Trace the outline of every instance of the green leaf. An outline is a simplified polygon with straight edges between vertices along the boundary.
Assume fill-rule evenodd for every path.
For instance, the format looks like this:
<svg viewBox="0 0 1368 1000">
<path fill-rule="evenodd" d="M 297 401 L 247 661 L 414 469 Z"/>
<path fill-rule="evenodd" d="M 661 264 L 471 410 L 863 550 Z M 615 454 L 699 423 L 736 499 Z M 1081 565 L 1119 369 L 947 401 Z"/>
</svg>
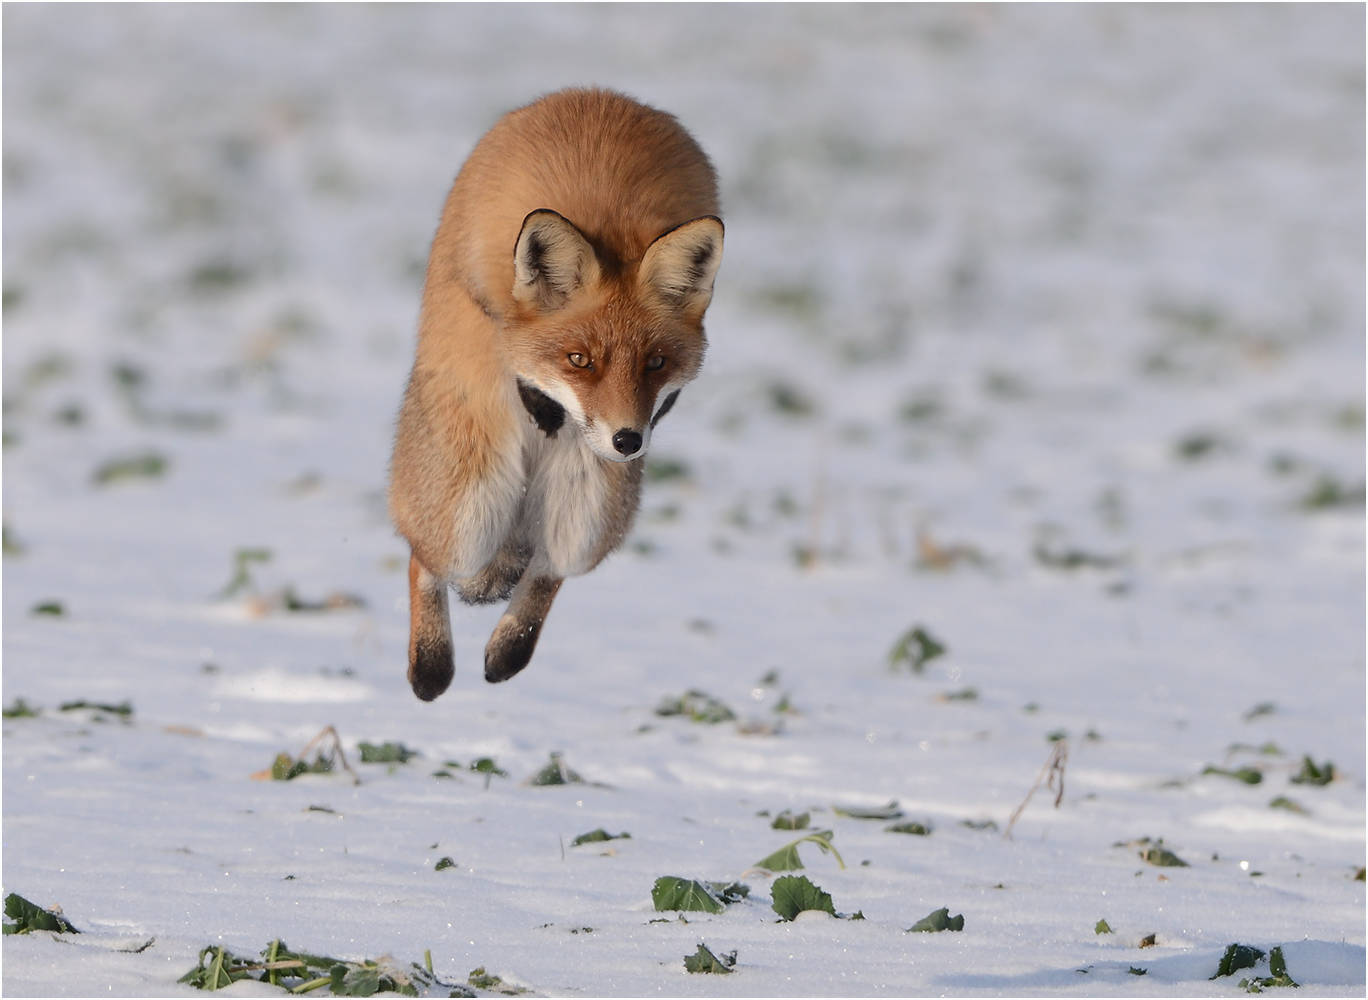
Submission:
<svg viewBox="0 0 1368 1000">
<path fill-rule="evenodd" d="M 652 889 L 652 897 L 655 911 L 696 911 L 712 913 L 722 913 L 725 905 L 714 895 L 709 887 L 699 881 L 672 876 L 663 876 L 656 879 Z"/>
<path fill-rule="evenodd" d="M 832 831 L 819 831 L 813 832 L 786 845 L 760 861 L 755 866 L 772 872 L 797 870 L 805 867 L 798 853 L 798 846 L 806 841 L 816 844 L 823 853 L 830 852 L 835 856 L 841 868 L 846 868 L 839 853 L 830 842 L 833 836 Z"/>
<path fill-rule="evenodd" d="M 5 718 L 37 717 L 42 709 L 31 707 L 21 698 L 15 698 L 9 707 L 3 709 L 0 714 Z"/>
<path fill-rule="evenodd" d="M 1269 808 L 1282 809 L 1302 815 L 1310 815 L 1309 811 L 1295 801 L 1285 796 L 1279 796 L 1269 802 Z"/>
<path fill-rule="evenodd" d="M 1095 934 L 1099 935 L 1104 934 L 1113 934 L 1114 932 L 1105 919 L 1100 919 L 1095 926 Z"/>
<path fill-rule="evenodd" d="M 901 665 L 906 665 L 915 673 L 921 673 L 928 662 L 944 654 L 947 650 L 946 646 L 930 635 L 923 626 L 917 625 L 901 636 L 890 651 L 887 659 L 890 670 L 897 670 Z"/>
<path fill-rule="evenodd" d="M 37 930 L 61 933 L 80 933 L 63 915 L 40 907 L 16 893 L 12 893 L 6 896 L 4 904 L 4 912 L 7 919 L 15 922 L 3 924 L 3 934 L 25 934 Z"/>
<path fill-rule="evenodd" d="M 800 841 L 794 841 L 756 863 L 755 867 L 765 869 L 772 872 L 797 870 L 805 867 L 800 858 L 797 848 Z"/>
<path fill-rule="evenodd" d="M 810 825 L 810 815 L 807 811 L 794 816 L 790 810 L 784 810 L 772 821 L 771 829 L 797 830 L 805 829 Z"/>
<path fill-rule="evenodd" d="M 1209 764 L 1201 773 L 1204 775 L 1209 774 L 1224 776 L 1252 785 L 1258 785 L 1263 779 L 1263 775 L 1259 770 L 1247 765 L 1234 770 L 1219 768 Z"/>
<path fill-rule="evenodd" d="M 498 976 L 487 973 L 484 966 L 471 970 L 468 976 L 468 984 L 478 989 L 491 990 L 502 984 L 503 980 Z"/>
<path fill-rule="evenodd" d="M 31 610 L 31 614 L 38 616 L 63 617 L 65 613 L 64 605 L 59 601 L 53 600 L 49 600 L 34 605 Z"/>
<path fill-rule="evenodd" d="M 906 932 L 923 932 L 962 931 L 964 926 L 964 918 L 962 914 L 950 918 L 948 908 L 944 907 L 934 911 L 915 923 Z"/>
<path fill-rule="evenodd" d="M 1156 843 L 1139 852 L 1139 856 L 1145 861 L 1153 865 L 1163 867 L 1188 867 L 1189 864 L 1160 844 Z"/>
<path fill-rule="evenodd" d="M 536 787 L 583 783 L 582 777 L 563 763 L 562 755 L 558 752 L 551 752 L 549 763 L 523 783 L 526 785 Z"/>
<path fill-rule="evenodd" d="M 971 701 L 976 701 L 979 695 L 977 689 L 971 686 L 952 692 L 944 692 L 936 698 L 939 702 Z"/>
<path fill-rule="evenodd" d="M 1130 966 L 1127 971 L 1129 975 L 1142 976 L 1147 974 L 1147 969 Z"/>
<path fill-rule="evenodd" d="M 1276 711 L 1276 705 L 1272 702 L 1264 702 L 1256 705 L 1243 714 L 1242 718 L 1247 722 L 1263 716 L 1274 714 Z"/>
<path fill-rule="evenodd" d="M 774 881 L 771 892 L 772 898 L 772 908 L 784 921 L 792 921 L 799 913 L 809 910 L 823 911 L 836 916 L 832 897 L 813 883 L 805 876 L 794 876 L 790 875 L 778 878 Z"/>
<path fill-rule="evenodd" d="M 1292 783 L 1319 786 L 1325 786 L 1334 780 L 1335 772 L 1333 763 L 1328 761 L 1323 765 L 1318 767 L 1309 755 L 1305 755 L 1302 761 L 1301 770 L 1290 779 Z"/>
<path fill-rule="evenodd" d="M 901 818 L 903 814 L 898 807 L 897 800 L 891 800 L 886 806 L 873 808 L 846 807 L 832 806 L 835 814 L 857 819 L 880 820 L 889 820 Z"/>
<path fill-rule="evenodd" d="M 498 768 L 494 758 L 488 757 L 483 757 L 471 763 L 469 768 L 471 771 L 484 774 L 485 779 L 484 788 L 488 789 L 493 776 L 508 777 L 507 772 Z M 449 760 L 448 764 L 455 766 L 460 766 Z"/>
<path fill-rule="evenodd" d="M 254 562 L 261 563 L 269 561 L 272 557 L 271 550 L 263 548 L 241 548 L 235 551 L 233 559 L 233 574 L 228 583 L 218 596 L 225 599 L 233 596 L 244 588 L 254 592 L 256 588 L 250 572 L 250 564 Z"/>
<path fill-rule="evenodd" d="M 930 826 L 919 822 L 912 821 L 903 823 L 891 825 L 885 828 L 885 832 L 890 832 L 908 834 L 922 836 L 927 836 L 931 834 L 932 830 Z"/>
<path fill-rule="evenodd" d="M 386 742 L 379 746 L 366 742 L 359 743 L 360 761 L 364 763 L 370 762 L 379 763 L 406 763 L 409 759 L 421 755 L 416 751 L 408 749 L 401 743 Z"/>
<path fill-rule="evenodd" d="M 587 843 L 594 843 L 608 841 L 615 839 L 631 839 L 630 833 L 626 832 L 616 835 L 609 834 L 606 830 L 600 828 L 580 835 L 574 838 L 571 843 L 572 847 Z"/>
<path fill-rule="evenodd" d="M 152 452 L 108 460 L 97 467 L 92 476 L 93 482 L 97 485 L 104 485 L 124 479 L 155 478 L 162 476 L 169 466 L 169 461 L 162 455 Z"/>
<path fill-rule="evenodd" d="M 684 958 L 684 965 L 687 972 L 695 973 L 727 974 L 731 973 L 736 963 L 737 952 L 733 951 L 720 957 L 716 955 L 701 942 L 695 954 Z"/>
<path fill-rule="evenodd" d="M 1228 946 L 1221 959 L 1216 972 L 1210 979 L 1214 979 L 1231 975 L 1240 969 L 1253 968 L 1266 955 L 1263 951 L 1251 946 L 1247 946 L 1236 943 Z"/>
<path fill-rule="evenodd" d="M 434 870 L 436 871 L 440 871 L 456 867 L 456 863 L 448 856 L 444 856 L 436 862 Z"/>
</svg>

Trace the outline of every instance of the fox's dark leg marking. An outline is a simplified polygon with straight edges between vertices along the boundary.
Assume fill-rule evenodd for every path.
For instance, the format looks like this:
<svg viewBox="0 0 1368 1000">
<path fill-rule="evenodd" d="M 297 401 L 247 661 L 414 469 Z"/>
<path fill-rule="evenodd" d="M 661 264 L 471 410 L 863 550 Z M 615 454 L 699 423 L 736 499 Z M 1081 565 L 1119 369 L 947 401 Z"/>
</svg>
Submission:
<svg viewBox="0 0 1368 1000">
<path fill-rule="evenodd" d="M 516 587 L 509 607 L 494 630 L 485 651 L 485 677 L 491 684 L 509 679 L 525 667 L 533 654 L 541 628 L 563 580 L 555 577 L 535 576 L 529 573 L 524 575 Z"/>
<path fill-rule="evenodd" d="M 522 404 L 533 417 L 539 429 L 548 437 L 554 437 L 564 422 L 566 414 L 563 406 L 546 394 L 520 379 L 516 382 Z"/>
<path fill-rule="evenodd" d="M 427 571 L 415 558 L 411 557 L 409 571 L 411 619 L 408 678 L 416 696 L 423 701 L 431 701 L 444 692 L 454 678 L 454 665 L 446 584 Z"/>
<path fill-rule="evenodd" d="M 660 420 L 671 410 L 678 398 L 680 390 L 676 389 L 667 396 L 654 416 L 651 421 L 651 426 L 653 430 Z"/>
</svg>

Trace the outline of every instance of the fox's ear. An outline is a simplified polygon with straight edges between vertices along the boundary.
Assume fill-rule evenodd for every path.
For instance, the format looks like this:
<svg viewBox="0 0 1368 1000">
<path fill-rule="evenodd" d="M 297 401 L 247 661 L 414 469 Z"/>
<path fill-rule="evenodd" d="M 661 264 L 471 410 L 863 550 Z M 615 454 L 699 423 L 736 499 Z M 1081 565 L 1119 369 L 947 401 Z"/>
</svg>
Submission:
<svg viewBox="0 0 1368 1000">
<path fill-rule="evenodd" d="M 701 317 L 711 300 L 714 280 L 722 258 L 724 228 L 721 220 L 713 216 L 703 216 L 680 225 L 658 237 L 646 250 L 639 272 L 639 280 L 643 285 L 652 289 L 669 305 L 694 317 Z"/>
<path fill-rule="evenodd" d="M 525 217 L 515 248 L 515 276 L 513 295 L 516 300 L 546 312 L 561 308 L 576 290 L 597 280 L 598 266 L 592 247 L 575 226 L 557 212 L 540 208 Z"/>
</svg>

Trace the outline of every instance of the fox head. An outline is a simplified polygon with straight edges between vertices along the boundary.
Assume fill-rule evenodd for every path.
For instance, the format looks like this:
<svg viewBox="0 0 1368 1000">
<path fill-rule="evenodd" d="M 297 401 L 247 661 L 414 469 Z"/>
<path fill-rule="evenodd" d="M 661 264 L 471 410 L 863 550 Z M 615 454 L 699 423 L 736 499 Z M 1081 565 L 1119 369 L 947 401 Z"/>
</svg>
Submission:
<svg viewBox="0 0 1368 1000">
<path fill-rule="evenodd" d="M 525 404 L 543 429 L 552 434 L 567 414 L 575 421 L 595 454 L 612 462 L 628 462 L 645 454 L 654 425 L 671 408 L 681 388 L 697 376 L 707 346 L 702 324 L 722 255 L 723 225 L 717 217 L 705 216 L 680 224 L 655 238 L 639 261 L 622 262 L 600 252 L 570 221 L 552 210 L 540 209 L 526 216 L 515 247 L 513 299 L 516 307 L 507 324 L 507 347 Z"/>
</svg>

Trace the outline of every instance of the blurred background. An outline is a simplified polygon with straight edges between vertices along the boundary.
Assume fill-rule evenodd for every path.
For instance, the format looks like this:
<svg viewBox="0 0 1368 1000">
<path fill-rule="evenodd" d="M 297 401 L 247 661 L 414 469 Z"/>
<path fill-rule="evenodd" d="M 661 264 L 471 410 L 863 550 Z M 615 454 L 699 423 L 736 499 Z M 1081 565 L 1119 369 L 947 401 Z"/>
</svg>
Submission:
<svg viewBox="0 0 1368 1000">
<path fill-rule="evenodd" d="M 717 162 L 728 228 L 726 261 L 709 318 L 711 359 L 658 443 L 637 553 L 704 552 L 804 570 L 826 565 L 1022 574 L 1095 569 L 1090 581 L 1120 593 L 1163 558 L 1226 563 L 1257 541 L 1275 563 L 1303 536 L 1308 511 L 1358 512 L 1327 544 L 1353 552 L 1361 540 L 1364 357 L 1363 12 L 1358 7 L 628 6 L 60 6 L 17 6 L 5 12 L 4 369 L 7 551 L 46 547 L 59 582 L 73 571 L 104 594 L 179 601 L 215 593 L 243 544 L 274 550 L 276 582 L 357 592 L 388 615 L 401 548 L 388 534 L 382 499 L 392 422 L 409 364 L 426 251 L 449 183 L 472 144 L 506 110 L 568 83 L 613 86 L 678 114 Z M 1249 598 L 1235 580 L 1211 601 L 1228 609 Z"/>
</svg>

